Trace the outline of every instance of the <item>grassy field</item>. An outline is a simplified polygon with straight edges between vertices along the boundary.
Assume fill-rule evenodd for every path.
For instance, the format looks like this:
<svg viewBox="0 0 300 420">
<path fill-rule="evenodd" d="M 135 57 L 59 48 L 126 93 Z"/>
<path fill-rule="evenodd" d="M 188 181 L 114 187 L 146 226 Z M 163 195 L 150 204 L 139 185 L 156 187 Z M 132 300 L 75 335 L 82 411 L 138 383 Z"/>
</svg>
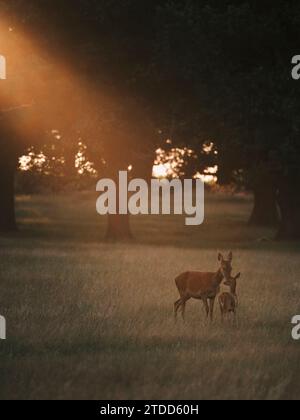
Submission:
<svg viewBox="0 0 300 420">
<path fill-rule="evenodd" d="M 300 244 L 281 244 L 261 239 L 272 238 L 274 231 L 249 228 L 246 223 L 251 207 L 251 199 L 241 196 L 211 195 L 207 197 L 205 225 L 195 228 L 184 227 L 184 219 L 176 216 L 134 218 L 132 223 L 137 242 L 130 244 L 107 244 L 102 241 L 106 221 L 95 213 L 95 196 L 84 193 L 70 196 L 19 197 L 17 205 L 21 230 L 17 235 L 0 237 L 0 314 L 6 316 L 8 340 L 0 342 L 0 399 L 300 399 L 300 343 L 291 340 L 291 317 L 300 312 Z M 240 302 L 238 328 L 221 324 L 218 307 L 213 325 L 206 324 L 202 304 L 196 301 L 188 303 L 186 324 L 173 321 L 173 303 L 178 297 L 174 282 L 176 275 L 187 270 L 214 270 L 218 268 L 217 255 L 219 251 L 234 251 L 234 273 L 242 271 L 238 290 Z"/>
</svg>

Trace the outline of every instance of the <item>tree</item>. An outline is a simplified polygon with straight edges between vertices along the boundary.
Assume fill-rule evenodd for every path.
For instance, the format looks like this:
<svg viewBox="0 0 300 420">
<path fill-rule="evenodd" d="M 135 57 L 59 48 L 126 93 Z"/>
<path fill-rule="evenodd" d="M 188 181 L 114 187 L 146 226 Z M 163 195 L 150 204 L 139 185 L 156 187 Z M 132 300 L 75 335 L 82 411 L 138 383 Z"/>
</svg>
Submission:
<svg viewBox="0 0 300 420">
<path fill-rule="evenodd" d="M 148 35 L 152 21 L 147 19 L 147 14 L 154 6 L 155 2 L 147 7 L 133 0 L 120 3 L 113 0 L 93 1 L 88 2 L 80 0 L 63 2 L 44 1 L 40 2 L 11 1 L 5 8 L 6 13 L 5 54 L 10 66 L 10 76 L 6 84 L 6 95 L 15 107 L 25 99 L 33 103 L 32 112 L 26 123 L 35 127 L 34 132 L 19 129 L 7 150 L 5 160 L 9 159 L 11 165 L 1 165 L 4 176 L 16 168 L 18 154 L 34 143 L 42 144 L 46 141 L 47 133 L 53 129 L 59 129 L 63 139 L 67 166 L 71 168 L 79 138 L 83 139 L 92 154 L 97 165 L 100 160 L 106 162 L 106 175 L 116 178 L 119 170 L 125 170 L 132 164 L 136 173 L 143 174 L 148 170 L 150 178 L 154 156 L 155 129 L 149 117 L 149 107 L 145 102 L 138 87 L 144 77 L 145 54 L 147 50 Z M 121 217 L 113 228 L 115 218 L 111 218 L 108 233 L 115 231 L 111 236 L 123 236 L 126 230 L 130 237 L 128 220 Z M 13 202 L 13 188 L 8 189 L 2 186 L 1 192 L 8 204 Z M 3 217 L 2 229 L 10 229 L 17 224 L 6 222 L 7 217 Z M 6 210 L 10 212 L 9 220 L 14 219 L 13 206 L 9 205 Z M 6 132 L 2 131 L 0 148 L 4 147 Z M 138 35 L 143 29 L 144 40 L 141 44 Z M 17 122 L 10 119 L 11 127 L 16 128 Z M 8 31 L 10 21 L 13 28 L 16 24 L 16 30 Z M 121 228 L 123 218 L 126 228 Z M 128 14 L 135 17 L 128 20 Z"/>
<path fill-rule="evenodd" d="M 182 110 L 176 112 L 185 118 L 184 103 L 191 102 L 194 112 L 189 114 L 193 122 L 189 124 L 190 130 L 189 139 L 199 139 L 192 135 L 195 130 L 213 138 L 219 151 L 219 163 L 222 176 L 226 181 L 235 170 L 243 171 L 246 185 L 252 187 L 255 197 L 254 211 L 251 220 L 256 223 L 276 222 L 276 197 L 286 197 L 277 201 L 281 210 L 281 231 L 285 231 L 285 237 L 293 238 L 298 235 L 297 223 L 294 216 L 298 211 L 298 202 L 290 192 L 297 184 L 296 165 L 292 171 L 290 162 L 291 152 L 298 162 L 299 152 L 299 144 L 296 140 L 299 130 L 297 111 L 300 102 L 299 91 L 291 80 L 289 63 L 297 48 L 295 42 L 299 37 L 299 5 L 295 2 L 269 2 L 247 1 L 243 2 L 231 1 L 224 2 L 187 0 L 179 3 L 175 1 L 168 2 L 160 11 L 161 36 L 158 48 L 165 76 L 159 75 L 160 79 L 167 83 L 167 74 L 173 74 L 169 86 L 176 80 L 181 85 L 180 92 L 182 97 L 177 106 L 183 105 Z M 275 150 L 281 157 L 281 170 L 274 173 L 269 156 Z M 203 108 L 208 116 L 206 124 L 202 125 Z M 195 111 L 197 102 L 202 109 Z"/>
<path fill-rule="evenodd" d="M 135 0 L 48 1 L 38 2 L 11 0 L 6 9 L 34 43 L 27 43 L 20 53 L 12 55 L 11 51 L 20 51 L 20 42 L 6 52 L 17 62 L 26 50 L 31 52 L 25 61 L 33 70 L 26 77 L 26 84 L 15 83 L 14 89 L 21 86 L 36 103 L 34 115 L 40 134 L 44 129 L 59 128 L 65 143 L 68 161 L 73 154 L 79 137 L 86 143 L 97 161 L 100 155 L 106 162 L 106 174 L 115 179 L 118 172 L 132 164 L 136 175 L 151 171 L 155 146 L 161 137 L 172 138 L 175 147 L 189 147 L 198 152 L 202 150 L 203 142 L 213 140 L 217 149 L 221 182 L 228 182 L 235 171 L 242 173 L 245 184 L 253 189 L 256 201 L 252 221 L 265 222 L 276 217 L 275 192 L 281 215 L 280 237 L 298 237 L 296 215 L 299 209 L 298 204 L 290 190 L 298 188 L 299 148 L 299 91 L 290 76 L 289 62 L 297 49 L 299 35 L 300 7 L 296 1 L 237 1 L 195 0 L 142 2 Z M 130 231 L 127 218 L 112 218 L 108 235 L 114 238 L 128 236 Z M 30 123 L 25 141 L 24 130 L 14 137 L 16 146 L 32 144 L 33 136 L 28 136 Z M 275 171 L 271 157 L 274 152 L 279 156 Z M 18 92 L 19 100 L 13 106 L 24 103 L 24 92 Z M 15 155 L 10 146 L 12 162 Z M 45 137 L 35 134 L 34 139 Z"/>
</svg>

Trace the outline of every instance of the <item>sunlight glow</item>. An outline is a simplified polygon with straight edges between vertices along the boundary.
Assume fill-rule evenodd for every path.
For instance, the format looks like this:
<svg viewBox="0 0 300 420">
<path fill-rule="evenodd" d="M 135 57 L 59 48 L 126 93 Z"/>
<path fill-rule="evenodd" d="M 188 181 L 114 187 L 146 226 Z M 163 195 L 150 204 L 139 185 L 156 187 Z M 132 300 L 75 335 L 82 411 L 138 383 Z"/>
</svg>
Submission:
<svg viewBox="0 0 300 420">
<path fill-rule="evenodd" d="M 189 160 L 198 159 L 198 157 L 192 149 L 188 148 L 171 148 L 171 150 L 165 150 L 160 148 L 156 150 L 156 158 L 153 170 L 153 177 L 161 179 L 168 178 L 176 178 L 185 176 L 185 163 Z M 202 179 L 206 184 L 213 185 L 217 183 L 218 166 L 216 164 L 215 166 L 206 168 L 203 173 L 197 172 L 194 177 L 194 179 Z M 213 142 L 208 142 L 203 144 L 203 152 L 208 155 L 212 154 L 216 155 L 218 153 Z M 172 144 L 171 139 L 169 142 L 168 144 Z"/>
<path fill-rule="evenodd" d="M 160 179 L 162 178 L 166 178 L 172 173 L 172 169 L 170 164 L 168 163 L 164 163 L 166 164 L 162 164 L 154 165 L 153 170 L 153 177 L 156 178 Z"/>
<path fill-rule="evenodd" d="M 33 39 L 12 26 L 4 19 L 0 19 L 0 49 L 9 64 L 10 76 L 5 82 L 1 91 L 1 105 L 0 109 L 7 117 L 8 121 L 22 140 L 25 147 L 32 144 L 43 132 L 51 133 L 55 141 L 52 148 L 43 150 L 41 140 L 37 149 L 30 148 L 27 153 L 20 157 L 19 163 L 21 171 L 28 171 L 33 169 L 47 173 L 49 168 L 60 167 L 65 163 L 64 150 L 56 156 L 57 141 L 64 140 L 64 145 L 68 151 L 68 142 L 79 138 L 78 148 L 75 150 L 74 165 L 79 175 L 98 175 L 94 162 L 89 159 L 89 151 L 86 145 L 89 138 L 111 138 L 117 137 L 115 131 L 113 137 L 111 135 L 112 116 L 120 99 L 117 95 L 104 87 L 95 91 L 93 83 L 79 77 L 77 71 L 68 67 L 51 56 Z M 158 178 L 175 178 L 184 176 L 187 162 L 198 158 L 195 152 L 189 148 L 172 147 L 172 140 L 168 139 L 165 143 L 169 146 L 165 151 L 162 147 L 156 151 L 156 158 L 153 168 L 153 177 Z M 94 157 L 96 152 L 103 165 L 116 155 L 116 142 L 104 140 L 105 146 L 99 140 L 97 152 L 92 151 Z M 210 184 L 217 181 L 217 167 L 209 168 L 202 174 L 196 174 Z M 206 142 L 202 147 L 205 154 L 216 154 L 214 142 Z M 134 113 L 135 118 L 128 124 L 128 133 L 137 124 L 138 118 Z M 101 123 L 99 125 L 99 104 L 102 108 Z M 23 108 L 26 108 L 26 118 L 23 118 Z M 130 164 L 128 170 L 134 169 Z M 122 126 L 121 133 L 124 134 Z M 105 153 L 103 158 L 103 149 Z"/>
<path fill-rule="evenodd" d="M 212 142 L 208 142 L 210 143 L 205 143 L 203 146 L 203 150 L 206 154 L 210 154 L 213 150 L 214 146 L 214 143 Z"/>
<path fill-rule="evenodd" d="M 97 175 L 97 171 L 94 167 L 94 163 L 88 160 L 87 155 L 87 147 L 84 143 L 80 142 L 78 144 L 79 149 L 76 155 L 75 156 L 75 167 L 77 170 L 79 175 L 89 174 L 90 175 L 95 176 Z"/>
<path fill-rule="evenodd" d="M 195 179 L 200 179 L 205 183 L 209 185 L 213 185 L 217 183 L 218 179 L 219 178 L 215 175 L 218 173 L 218 167 L 217 165 L 213 167 L 207 167 L 209 168 L 205 169 L 203 174 L 199 173 L 199 172 L 195 175 Z"/>
<path fill-rule="evenodd" d="M 19 158 L 19 168 L 21 171 L 25 171 L 25 172 L 30 170 L 34 167 L 38 170 L 36 171 L 42 172 L 47 161 L 47 159 L 44 153 L 42 152 L 36 154 L 32 151 L 31 151 L 27 154 L 29 155 L 24 155 Z"/>
<path fill-rule="evenodd" d="M 72 68 L 68 64 L 57 61 L 57 57 L 46 50 L 37 40 L 19 28 L 14 27 L 11 19 L 0 9 L 0 52 L 6 60 L 6 64 L 9 68 L 9 76 L 1 86 L 1 98 L 0 111 L 9 125 L 13 127 L 16 135 L 19 136 L 26 149 L 29 145 L 39 144 L 39 148 L 43 145 L 47 145 L 48 140 L 47 135 L 51 133 L 55 142 L 63 139 L 68 153 L 69 145 L 80 135 L 88 140 L 95 137 L 100 138 L 99 131 L 107 133 L 111 131 L 111 117 L 114 113 L 120 99 L 117 94 L 105 86 L 100 89 L 94 90 L 94 82 L 80 77 L 77 68 Z M 85 173 L 95 173 L 92 162 L 85 157 L 86 151 L 79 150 L 77 158 L 78 171 Z M 105 152 L 110 158 L 115 152 L 115 142 L 105 142 Z M 21 156 L 20 161 L 21 169 L 27 168 L 29 160 L 32 164 L 33 156 Z M 99 140 L 98 146 L 99 154 L 103 153 L 104 147 Z M 101 104 L 101 113 L 101 124 L 99 124 L 99 110 Z M 41 134 L 45 136 L 45 140 L 40 138 Z M 48 160 L 54 160 L 49 155 Z M 51 132 L 52 126 L 56 127 Z"/>
</svg>

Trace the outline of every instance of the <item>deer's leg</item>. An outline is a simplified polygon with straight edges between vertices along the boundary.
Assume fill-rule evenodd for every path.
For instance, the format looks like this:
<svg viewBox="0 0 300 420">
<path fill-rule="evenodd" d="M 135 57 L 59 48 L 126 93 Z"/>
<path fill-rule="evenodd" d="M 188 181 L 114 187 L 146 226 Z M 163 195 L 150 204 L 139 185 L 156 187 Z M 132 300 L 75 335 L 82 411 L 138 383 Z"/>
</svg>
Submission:
<svg viewBox="0 0 300 420">
<path fill-rule="evenodd" d="M 181 308 L 181 311 L 183 320 L 185 320 L 185 315 L 186 303 L 189 299 L 190 298 L 183 297 L 177 301 L 174 305 L 175 311 L 175 322 L 177 319 L 177 314 L 179 309 Z"/>
<path fill-rule="evenodd" d="M 206 313 L 207 319 L 209 316 L 209 307 L 207 299 L 203 299 L 203 302 Z"/>
<path fill-rule="evenodd" d="M 175 321 L 177 321 L 177 314 L 179 309 L 181 305 L 181 299 L 180 299 L 174 303 L 174 311 Z"/>
<path fill-rule="evenodd" d="M 224 315 L 222 303 L 219 301 L 220 310 L 221 316 L 222 325 L 224 322 Z"/>
<path fill-rule="evenodd" d="M 187 301 L 191 298 L 187 297 L 182 297 L 180 301 L 181 314 L 182 314 L 183 321 L 185 321 L 185 313 L 186 305 Z"/>
<path fill-rule="evenodd" d="M 186 303 L 188 299 L 186 299 L 182 301 L 181 309 L 183 321 L 185 321 L 185 317 Z"/>
<path fill-rule="evenodd" d="M 215 298 L 211 299 L 209 301 L 209 306 L 210 318 L 211 322 L 213 321 L 214 307 L 215 302 Z"/>
</svg>

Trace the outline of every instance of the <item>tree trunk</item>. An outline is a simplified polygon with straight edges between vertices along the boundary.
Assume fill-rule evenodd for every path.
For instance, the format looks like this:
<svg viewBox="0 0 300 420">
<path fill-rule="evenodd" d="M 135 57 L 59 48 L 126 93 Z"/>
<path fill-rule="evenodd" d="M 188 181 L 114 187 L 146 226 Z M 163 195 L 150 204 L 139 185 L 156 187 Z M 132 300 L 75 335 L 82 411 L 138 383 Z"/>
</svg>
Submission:
<svg viewBox="0 0 300 420">
<path fill-rule="evenodd" d="M 300 240 L 300 200 L 298 190 L 293 183 L 291 179 L 290 182 L 286 182 L 279 190 L 278 201 L 279 206 L 281 215 L 281 219 L 277 237 L 278 240 Z"/>
<path fill-rule="evenodd" d="M 131 231 L 130 220 L 130 215 L 120 215 L 108 215 L 108 224 L 105 238 L 109 241 L 124 241 L 133 240 L 133 236 Z M 133 165 L 133 172 L 128 174 L 128 178 L 132 177 L 135 178 L 139 178 L 143 179 L 148 182 L 152 181 L 151 180 L 154 160 L 154 157 L 152 156 L 141 155 L 140 159 L 136 161 Z M 118 184 L 118 176 L 114 172 L 113 175 L 111 173 L 111 178 L 115 180 L 117 186 Z M 117 194 L 117 209 L 119 205 L 118 200 L 118 191 Z"/>
<path fill-rule="evenodd" d="M 277 202 L 276 189 L 272 186 L 264 184 L 264 180 L 262 180 L 262 185 L 256 187 L 254 191 L 254 206 L 249 222 L 250 225 L 265 226 L 277 226 L 279 222 L 279 216 L 277 206 Z"/>
<path fill-rule="evenodd" d="M 111 241 L 125 241 L 132 240 L 133 238 L 131 231 L 130 222 L 130 216 L 128 215 L 109 215 L 108 218 L 108 223 L 106 235 L 106 240 Z"/>
<path fill-rule="evenodd" d="M 0 231 L 5 232 L 14 231 L 17 229 L 15 213 L 15 171 L 16 167 L 14 158 L 8 158 L 7 153 L 3 153 L 0 157 L 0 193 L 1 197 L 0 204 Z"/>
</svg>

